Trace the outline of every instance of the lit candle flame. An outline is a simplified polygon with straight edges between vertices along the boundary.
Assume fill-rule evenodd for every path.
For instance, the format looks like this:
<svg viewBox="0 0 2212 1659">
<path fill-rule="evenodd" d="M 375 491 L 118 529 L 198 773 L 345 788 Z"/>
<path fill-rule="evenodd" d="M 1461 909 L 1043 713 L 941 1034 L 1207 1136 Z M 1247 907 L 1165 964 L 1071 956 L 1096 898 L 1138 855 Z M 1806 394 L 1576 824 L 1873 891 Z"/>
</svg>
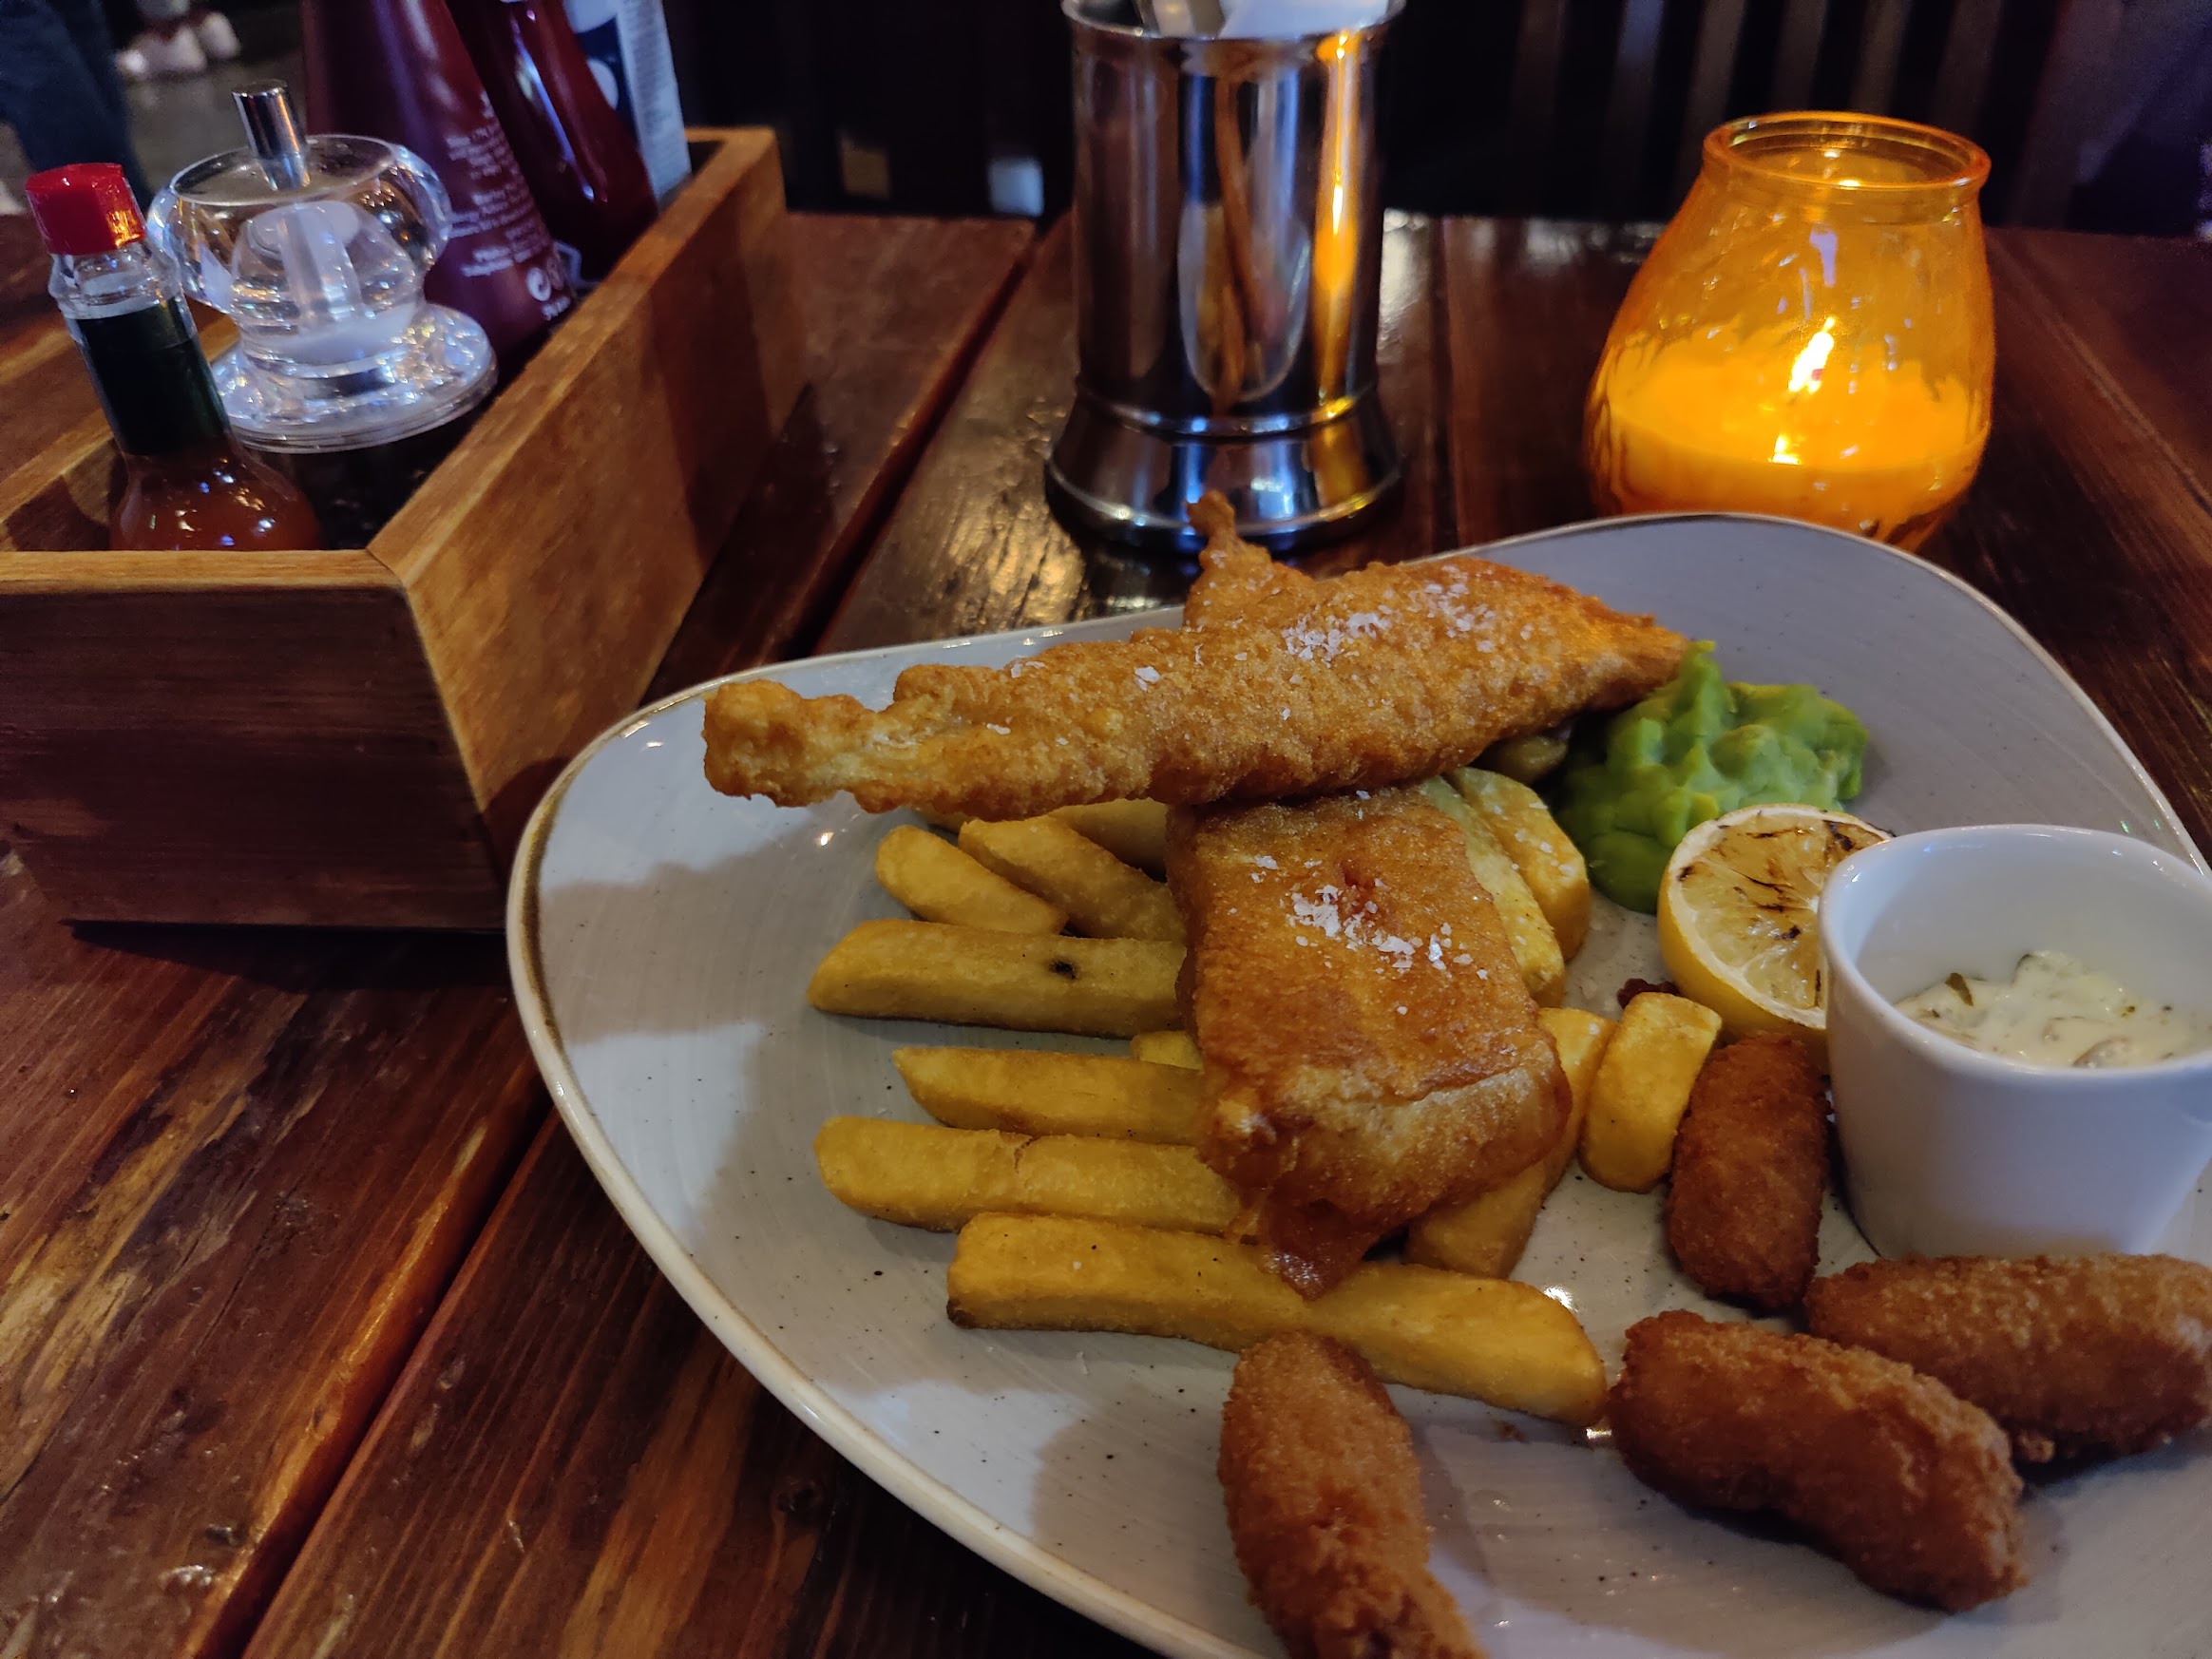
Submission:
<svg viewBox="0 0 2212 1659">
<path fill-rule="evenodd" d="M 1789 394 L 1794 395 L 1819 388 L 1825 364 L 1834 348 L 1834 330 L 1837 319 L 1830 315 L 1795 359 L 1786 389 Z"/>
</svg>

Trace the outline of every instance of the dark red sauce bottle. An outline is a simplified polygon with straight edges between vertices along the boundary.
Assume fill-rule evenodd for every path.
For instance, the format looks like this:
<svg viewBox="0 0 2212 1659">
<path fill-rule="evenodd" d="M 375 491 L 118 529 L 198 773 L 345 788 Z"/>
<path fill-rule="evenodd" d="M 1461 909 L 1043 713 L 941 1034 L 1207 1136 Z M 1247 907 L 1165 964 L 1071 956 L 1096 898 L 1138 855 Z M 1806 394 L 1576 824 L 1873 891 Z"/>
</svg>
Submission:
<svg viewBox="0 0 2212 1659">
<path fill-rule="evenodd" d="M 429 162 L 452 200 L 451 240 L 426 280 L 427 297 L 467 314 L 485 328 L 498 355 L 503 381 L 509 378 L 575 301 L 568 276 L 476 69 L 443 0 L 304 0 L 302 14 L 310 125 L 320 131 L 361 134 L 404 145 Z"/>
<path fill-rule="evenodd" d="M 557 243 L 574 251 L 582 282 L 598 283 L 657 214 L 656 200 L 638 143 L 601 89 L 558 0 L 449 0 L 450 8 L 525 177 Z"/>
</svg>

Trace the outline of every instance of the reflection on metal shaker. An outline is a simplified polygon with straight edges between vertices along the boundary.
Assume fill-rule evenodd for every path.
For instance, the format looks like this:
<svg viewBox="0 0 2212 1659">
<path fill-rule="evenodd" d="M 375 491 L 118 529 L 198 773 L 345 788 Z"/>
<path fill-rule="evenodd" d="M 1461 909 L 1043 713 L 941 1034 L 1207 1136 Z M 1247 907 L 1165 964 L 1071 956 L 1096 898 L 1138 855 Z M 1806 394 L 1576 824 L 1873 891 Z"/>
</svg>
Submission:
<svg viewBox="0 0 2212 1659">
<path fill-rule="evenodd" d="M 1135 27 L 1125 0 L 1062 0 L 1076 38 L 1075 251 L 1079 366 L 1075 405 L 1046 466 L 1046 487 L 1057 511 L 1074 525 L 1146 548 L 1191 551 L 1204 543 L 1188 522 L 1189 505 L 1211 488 L 1229 496 L 1243 535 L 1282 551 L 1341 533 L 1387 501 L 1401 480 L 1401 460 L 1374 392 L 1382 227 L 1375 123 L 1376 62 L 1387 18 L 1367 28 L 1284 40 L 1158 37 Z"/>
</svg>

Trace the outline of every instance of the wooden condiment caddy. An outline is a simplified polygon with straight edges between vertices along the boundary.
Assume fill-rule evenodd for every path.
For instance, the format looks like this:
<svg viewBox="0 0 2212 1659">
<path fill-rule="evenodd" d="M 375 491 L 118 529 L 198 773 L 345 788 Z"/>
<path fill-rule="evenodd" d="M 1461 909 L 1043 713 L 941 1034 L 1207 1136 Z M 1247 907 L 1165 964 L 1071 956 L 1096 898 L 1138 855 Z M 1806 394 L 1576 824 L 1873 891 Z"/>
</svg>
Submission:
<svg viewBox="0 0 2212 1659">
<path fill-rule="evenodd" d="M 694 132 L 696 171 L 665 211 L 367 549 L 258 554 L 110 551 L 103 529 L 117 459 L 97 415 L 51 446 L 0 495 L 0 830 L 60 911 L 75 919 L 492 928 L 501 922 L 507 863 L 528 811 L 567 757 L 636 705 L 806 382 L 805 338 L 795 313 L 774 139 L 755 129 Z"/>
</svg>

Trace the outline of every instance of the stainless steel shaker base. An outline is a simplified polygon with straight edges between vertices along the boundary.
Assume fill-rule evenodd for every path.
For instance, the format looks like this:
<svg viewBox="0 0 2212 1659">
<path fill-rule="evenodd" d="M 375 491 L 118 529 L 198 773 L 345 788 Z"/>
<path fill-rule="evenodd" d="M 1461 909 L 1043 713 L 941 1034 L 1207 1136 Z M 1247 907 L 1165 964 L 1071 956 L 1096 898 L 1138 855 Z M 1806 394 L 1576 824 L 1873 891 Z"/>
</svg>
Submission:
<svg viewBox="0 0 2212 1659">
<path fill-rule="evenodd" d="M 1189 505 L 1210 489 L 1224 492 L 1236 513 L 1240 535 L 1279 553 L 1307 547 L 1347 533 L 1389 503 L 1402 480 L 1402 463 L 1377 399 L 1368 395 L 1334 420 L 1267 434 L 1211 438 L 1172 435 L 1128 424 L 1096 401 L 1079 394 L 1044 468 L 1047 495 L 1057 514 L 1071 526 L 1159 554 L 1197 552 L 1206 539 L 1188 523 Z"/>
</svg>

